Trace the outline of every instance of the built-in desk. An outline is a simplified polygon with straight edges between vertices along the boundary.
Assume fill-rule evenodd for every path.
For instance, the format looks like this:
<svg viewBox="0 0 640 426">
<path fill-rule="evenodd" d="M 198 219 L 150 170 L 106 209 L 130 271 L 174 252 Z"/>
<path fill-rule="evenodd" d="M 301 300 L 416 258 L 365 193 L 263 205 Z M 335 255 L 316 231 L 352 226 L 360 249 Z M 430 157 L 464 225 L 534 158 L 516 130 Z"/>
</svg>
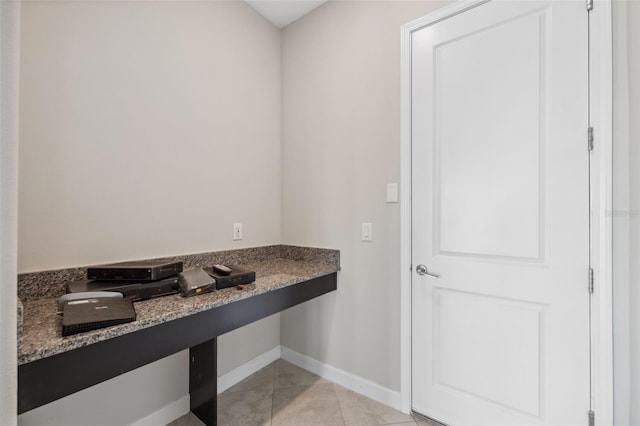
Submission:
<svg viewBox="0 0 640 426">
<path fill-rule="evenodd" d="M 191 410 L 207 425 L 216 425 L 216 339 L 219 335 L 337 289 L 337 274 L 339 267 L 339 251 L 285 246 L 270 247 L 204 254 L 175 258 L 185 261 L 185 267 L 197 264 L 204 266 L 213 263 L 235 264 L 256 271 L 256 281 L 242 290 L 231 288 L 189 298 L 173 295 L 135 303 L 137 318 L 135 322 L 67 337 L 61 337 L 61 320 L 57 313 L 57 296 L 25 301 L 25 292 L 33 291 L 40 296 L 51 296 L 60 292 L 59 277 L 80 279 L 83 272 L 82 268 L 22 275 L 19 279 L 19 288 L 23 293 L 22 327 L 19 331 L 18 380 L 18 414 L 28 411 L 185 349 L 190 349 L 189 384 Z M 47 280 L 51 280 L 50 288 L 44 289 L 38 288 Z"/>
</svg>

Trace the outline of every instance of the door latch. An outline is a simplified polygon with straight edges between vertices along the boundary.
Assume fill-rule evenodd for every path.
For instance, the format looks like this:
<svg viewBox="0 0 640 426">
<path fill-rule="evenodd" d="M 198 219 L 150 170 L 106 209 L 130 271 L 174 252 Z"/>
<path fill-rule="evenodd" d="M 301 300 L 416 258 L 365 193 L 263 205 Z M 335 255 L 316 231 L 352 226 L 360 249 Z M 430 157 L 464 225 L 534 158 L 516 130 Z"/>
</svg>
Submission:
<svg viewBox="0 0 640 426">
<path fill-rule="evenodd" d="M 426 266 L 422 264 L 420 264 L 416 267 L 416 271 L 418 275 L 424 275 L 429 276 L 433 278 L 440 278 L 440 275 L 434 274 L 429 272 Z"/>
</svg>

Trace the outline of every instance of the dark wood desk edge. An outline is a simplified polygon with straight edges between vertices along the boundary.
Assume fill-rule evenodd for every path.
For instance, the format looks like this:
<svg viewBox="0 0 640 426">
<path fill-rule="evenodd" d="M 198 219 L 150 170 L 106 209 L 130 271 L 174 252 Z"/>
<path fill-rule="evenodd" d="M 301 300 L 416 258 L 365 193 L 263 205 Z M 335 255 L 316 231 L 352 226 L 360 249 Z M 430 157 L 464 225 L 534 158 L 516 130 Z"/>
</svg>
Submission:
<svg viewBox="0 0 640 426">
<path fill-rule="evenodd" d="M 183 350 L 197 346 L 227 332 L 337 289 L 337 273 L 330 274 L 262 294 L 148 328 L 18 366 L 18 414 L 28 411 Z"/>
</svg>

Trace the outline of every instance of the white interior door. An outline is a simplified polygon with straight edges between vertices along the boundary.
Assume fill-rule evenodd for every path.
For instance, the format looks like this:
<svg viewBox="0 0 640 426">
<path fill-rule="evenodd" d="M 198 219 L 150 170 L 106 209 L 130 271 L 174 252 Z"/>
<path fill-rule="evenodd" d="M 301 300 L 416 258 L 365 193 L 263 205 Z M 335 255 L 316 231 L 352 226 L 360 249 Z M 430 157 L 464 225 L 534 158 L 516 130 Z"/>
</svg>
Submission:
<svg viewBox="0 0 640 426">
<path fill-rule="evenodd" d="M 412 406 L 415 411 L 451 425 L 586 425 L 589 406 L 589 187 L 587 138 L 588 118 L 588 14 L 583 1 L 492 1 L 413 31 L 412 42 Z M 423 265 L 439 278 L 416 273 L 417 265 Z"/>
</svg>

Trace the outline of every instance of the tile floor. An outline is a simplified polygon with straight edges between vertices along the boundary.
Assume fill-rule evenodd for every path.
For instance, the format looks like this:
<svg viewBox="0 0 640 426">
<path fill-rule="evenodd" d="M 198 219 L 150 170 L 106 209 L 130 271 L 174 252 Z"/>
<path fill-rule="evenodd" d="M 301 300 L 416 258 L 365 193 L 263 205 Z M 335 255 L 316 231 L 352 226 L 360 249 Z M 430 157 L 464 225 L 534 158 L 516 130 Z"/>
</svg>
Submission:
<svg viewBox="0 0 640 426">
<path fill-rule="evenodd" d="M 278 360 L 239 383 L 218 396 L 218 426 L 225 426 L 372 426 L 381 425 L 412 426 L 421 425 L 438 426 L 433 423 L 407 415 L 317 376 L 283 360 Z M 167 426 L 200 426 L 204 424 L 192 414 L 188 413 Z"/>
</svg>

